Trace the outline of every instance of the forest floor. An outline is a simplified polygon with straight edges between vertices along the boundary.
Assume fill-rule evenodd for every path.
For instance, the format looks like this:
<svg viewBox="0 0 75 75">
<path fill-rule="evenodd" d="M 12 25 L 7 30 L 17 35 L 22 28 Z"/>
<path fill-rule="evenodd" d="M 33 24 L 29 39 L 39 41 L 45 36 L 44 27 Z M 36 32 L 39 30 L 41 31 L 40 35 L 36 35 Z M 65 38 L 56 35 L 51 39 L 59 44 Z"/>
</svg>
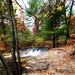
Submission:
<svg viewBox="0 0 75 75">
<path fill-rule="evenodd" d="M 27 61 L 26 67 L 25 70 L 27 73 L 27 74 L 24 73 L 23 75 L 75 75 L 75 55 L 71 55 L 74 50 L 74 49 L 73 45 L 65 45 L 67 46 L 63 46 L 56 48 L 51 48 L 45 52 L 35 57 L 34 58 L 34 59 Z"/>
<path fill-rule="evenodd" d="M 44 53 L 38 55 L 34 57 L 29 59 L 29 61 L 27 58 L 26 62 L 24 59 L 25 63 L 24 64 L 26 65 L 23 65 L 23 74 L 21 75 L 75 75 L 75 53 L 74 55 L 70 55 L 75 51 L 74 45 L 64 45 L 66 46 L 62 46 L 55 48 L 49 48 L 46 52 L 42 52 Z M 1 46 L 0 48 L 2 48 L 0 50 L 4 48 L 4 47 Z"/>
</svg>

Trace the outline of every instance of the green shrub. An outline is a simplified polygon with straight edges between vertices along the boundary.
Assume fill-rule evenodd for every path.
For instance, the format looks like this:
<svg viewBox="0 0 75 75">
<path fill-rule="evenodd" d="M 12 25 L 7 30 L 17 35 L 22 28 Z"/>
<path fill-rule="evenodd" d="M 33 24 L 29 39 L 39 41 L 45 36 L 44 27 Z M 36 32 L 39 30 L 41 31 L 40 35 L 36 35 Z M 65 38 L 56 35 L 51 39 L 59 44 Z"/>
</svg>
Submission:
<svg viewBox="0 0 75 75">
<path fill-rule="evenodd" d="M 27 42 L 32 42 L 34 39 L 33 35 L 26 27 L 25 32 L 25 33 L 18 32 L 20 33 L 18 33 L 19 41 L 20 43 Z"/>
<path fill-rule="evenodd" d="M 43 42 L 44 40 L 44 38 L 40 37 L 36 37 L 35 41 L 38 42 Z"/>
</svg>

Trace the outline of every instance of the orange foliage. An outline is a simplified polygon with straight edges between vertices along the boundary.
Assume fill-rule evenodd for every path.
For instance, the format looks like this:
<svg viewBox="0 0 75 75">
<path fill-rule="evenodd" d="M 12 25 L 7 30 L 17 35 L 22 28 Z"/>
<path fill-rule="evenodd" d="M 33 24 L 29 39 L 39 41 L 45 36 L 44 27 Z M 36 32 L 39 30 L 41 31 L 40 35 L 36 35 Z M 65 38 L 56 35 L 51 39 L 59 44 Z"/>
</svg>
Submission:
<svg viewBox="0 0 75 75">
<path fill-rule="evenodd" d="M 0 43 L 0 51 L 5 50 L 6 50 L 5 45 L 2 43 Z"/>
<path fill-rule="evenodd" d="M 17 27 L 18 31 L 24 33 L 25 31 L 25 25 L 23 24 L 18 24 Z"/>
<path fill-rule="evenodd" d="M 68 40 L 67 43 L 68 45 L 73 44 L 75 44 L 75 39 L 71 40 Z"/>
<path fill-rule="evenodd" d="M 68 40 L 67 43 L 68 45 L 73 44 L 75 44 L 75 34 L 70 34 L 71 40 Z"/>
<path fill-rule="evenodd" d="M 70 21 L 71 25 L 71 29 L 70 27 L 71 31 L 74 27 L 75 25 L 75 16 L 71 16 Z"/>
<path fill-rule="evenodd" d="M 75 16 L 71 16 L 70 21 L 71 21 L 75 20 Z"/>
<path fill-rule="evenodd" d="M 70 37 L 74 39 L 75 39 L 75 34 L 70 34 Z"/>
</svg>

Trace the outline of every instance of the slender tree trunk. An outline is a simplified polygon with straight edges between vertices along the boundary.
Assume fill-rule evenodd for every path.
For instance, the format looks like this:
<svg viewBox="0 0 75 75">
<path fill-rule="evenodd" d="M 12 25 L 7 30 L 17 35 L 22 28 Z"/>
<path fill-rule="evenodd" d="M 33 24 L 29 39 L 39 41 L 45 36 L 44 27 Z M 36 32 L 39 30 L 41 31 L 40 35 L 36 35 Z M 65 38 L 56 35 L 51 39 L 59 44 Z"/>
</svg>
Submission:
<svg viewBox="0 0 75 75">
<path fill-rule="evenodd" d="M 37 18 L 35 16 L 35 25 L 36 29 L 35 34 L 35 38 L 37 35 L 39 30 L 39 26 L 37 22 Z"/>
<path fill-rule="evenodd" d="M 36 17 L 34 23 L 35 21 L 35 32 L 34 36 L 36 37 L 37 33 L 37 25 L 36 20 L 37 22 Z"/>
<path fill-rule="evenodd" d="M 68 27 L 67 23 L 66 14 L 66 9 L 64 14 L 65 18 L 65 23 L 67 27 Z M 68 34 L 67 30 L 68 28 L 66 28 L 66 35 L 65 35 L 66 37 L 65 42 L 65 46 L 67 43 L 67 32 Z M 65 8 L 65 3 L 64 6 Z"/>
<path fill-rule="evenodd" d="M 70 31 L 69 32 L 70 23 L 70 19 L 72 14 L 72 10 L 74 2 L 74 0 L 72 0 L 72 4 L 71 5 L 69 18 L 68 22 L 67 23 L 66 16 L 66 10 L 65 13 L 65 22 L 67 26 L 66 33 L 66 37 L 65 44 L 67 44 L 67 39 L 70 39 L 70 35 L 69 37 Z"/>
<path fill-rule="evenodd" d="M 53 17 L 53 29 L 54 33 L 53 36 L 53 48 L 55 48 L 56 40 L 55 34 L 56 36 L 55 31 L 55 19 Z"/>
<path fill-rule="evenodd" d="M 12 55 L 12 60 L 14 68 L 13 71 L 14 69 L 14 75 L 19 75 L 18 72 L 18 67 L 16 66 L 18 66 L 16 62 L 15 49 L 15 39 L 14 26 L 13 22 L 12 18 L 13 20 L 12 15 L 12 10 L 11 12 L 12 8 L 11 10 L 12 6 L 12 1 L 11 0 L 7 0 L 8 4 L 8 12 L 9 16 L 10 26 L 11 38 L 11 43 L 12 49 L 11 47 Z"/>
<path fill-rule="evenodd" d="M 19 75 L 23 74 L 22 73 L 21 68 L 20 56 L 19 49 L 19 44 L 18 35 L 16 23 L 14 20 L 15 27 L 14 25 L 15 31 L 15 35 L 16 47 L 17 53 L 18 65 Z M 15 18 L 14 19 L 15 21 Z"/>
<path fill-rule="evenodd" d="M 53 48 L 55 48 L 55 34 L 53 34 Z"/>
<path fill-rule="evenodd" d="M 69 32 L 70 23 L 70 19 L 72 14 L 72 11 L 74 0 L 72 0 L 72 4 L 70 10 L 69 20 L 67 26 L 67 38 L 70 39 Z"/>
<path fill-rule="evenodd" d="M 14 14 L 13 10 L 13 6 L 12 5 L 11 10 L 12 12 L 14 25 L 15 35 L 16 47 L 17 52 L 18 64 L 19 75 L 21 75 L 22 74 L 21 69 L 21 64 L 20 59 L 19 46 L 18 34 L 17 30 L 17 26 Z"/>
</svg>

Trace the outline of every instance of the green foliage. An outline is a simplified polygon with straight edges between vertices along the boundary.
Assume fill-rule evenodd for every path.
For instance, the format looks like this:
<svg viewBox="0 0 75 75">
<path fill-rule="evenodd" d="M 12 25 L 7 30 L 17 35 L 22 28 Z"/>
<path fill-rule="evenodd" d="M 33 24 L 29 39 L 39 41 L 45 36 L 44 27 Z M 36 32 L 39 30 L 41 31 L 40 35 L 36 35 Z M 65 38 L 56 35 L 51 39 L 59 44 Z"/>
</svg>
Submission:
<svg viewBox="0 0 75 75">
<path fill-rule="evenodd" d="M 65 31 L 67 26 L 65 25 L 63 25 L 59 27 L 54 31 L 50 30 L 47 30 L 43 29 L 41 34 L 47 35 L 60 34 L 65 34 L 66 32 Z"/>
<path fill-rule="evenodd" d="M 54 31 L 48 30 L 44 30 L 43 29 L 42 34 L 47 35 L 53 35 L 54 33 Z"/>
<path fill-rule="evenodd" d="M 58 10 L 54 15 L 54 17 L 56 20 L 58 16 L 59 18 L 63 13 L 63 16 L 67 8 L 67 6 L 65 7 L 63 7 L 62 10 Z"/>
<path fill-rule="evenodd" d="M 55 34 L 66 34 L 66 30 L 67 26 L 65 25 L 63 25 L 58 28 L 57 29 L 55 32 Z"/>
<path fill-rule="evenodd" d="M 58 42 L 64 42 L 66 38 L 64 35 L 62 35 L 58 37 Z"/>
<path fill-rule="evenodd" d="M 44 40 L 44 38 L 40 37 L 36 37 L 35 41 L 38 42 L 43 42 Z"/>
<path fill-rule="evenodd" d="M 22 34 L 20 31 L 18 34 L 20 44 L 21 43 L 27 42 L 31 42 L 35 39 L 34 38 L 31 32 L 26 28 L 25 30 L 25 34 Z"/>
<path fill-rule="evenodd" d="M 39 9 L 42 4 L 42 0 L 28 0 L 28 2 L 29 8 L 26 8 L 26 11 L 28 16 L 32 16 L 36 15 Z"/>
<path fill-rule="evenodd" d="M 65 3 L 59 0 L 60 1 L 55 0 L 57 1 L 53 4 L 51 3 L 46 5 L 46 10 L 43 16 L 42 17 L 44 18 L 43 23 L 44 21 L 43 26 L 41 31 L 41 35 L 46 37 L 47 38 L 51 36 L 52 35 L 57 34 L 55 35 L 60 34 L 65 34 L 66 32 L 66 25 L 64 25 L 65 23 L 64 24 L 65 16 L 64 15 L 68 7 L 63 4 Z"/>
</svg>

